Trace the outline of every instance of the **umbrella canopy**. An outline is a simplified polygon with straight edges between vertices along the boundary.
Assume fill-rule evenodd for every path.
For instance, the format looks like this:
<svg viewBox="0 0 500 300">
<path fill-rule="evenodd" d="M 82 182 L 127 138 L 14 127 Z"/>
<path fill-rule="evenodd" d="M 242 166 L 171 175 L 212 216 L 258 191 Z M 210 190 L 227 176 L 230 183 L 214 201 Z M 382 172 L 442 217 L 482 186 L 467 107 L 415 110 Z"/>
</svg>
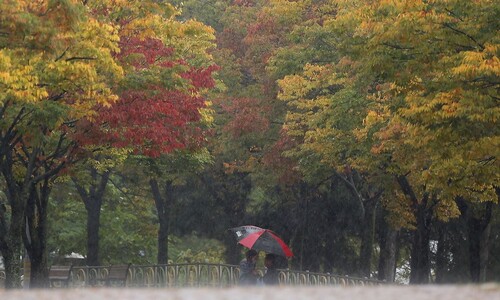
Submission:
<svg viewBox="0 0 500 300">
<path fill-rule="evenodd" d="M 236 235 L 237 241 L 239 241 L 247 236 L 251 233 L 257 232 L 263 230 L 263 228 L 251 225 L 244 225 L 246 226 L 241 226 L 228 229 L 231 231 Z"/>
<path fill-rule="evenodd" d="M 293 256 L 292 252 L 283 240 L 272 231 L 267 229 L 263 229 L 255 226 L 243 226 L 230 229 L 237 235 L 238 243 L 250 249 L 253 249 L 259 251 L 263 251 L 267 253 L 271 253 L 283 256 L 288 258 Z M 240 228 L 239 230 L 236 228 Z"/>
</svg>

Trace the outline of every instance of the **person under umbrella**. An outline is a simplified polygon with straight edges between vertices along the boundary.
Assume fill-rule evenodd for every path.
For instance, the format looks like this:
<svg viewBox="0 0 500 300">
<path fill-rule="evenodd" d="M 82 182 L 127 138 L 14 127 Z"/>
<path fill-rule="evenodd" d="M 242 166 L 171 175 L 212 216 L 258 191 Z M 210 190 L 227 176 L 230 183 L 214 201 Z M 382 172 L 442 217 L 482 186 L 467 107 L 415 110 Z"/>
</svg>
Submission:
<svg viewBox="0 0 500 300">
<path fill-rule="evenodd" d="M 276 267 L 276 255 L 271 253 L 268 253 L 265 258 L 264 263 L 264 264 L 266 268 L 266 272 L 262 279 L 265 286 L 266 285 L 275 285 L 279 284 L 279 273 Z"/>
<path fill-rule="evenodd" d="M 257 282 L 258 277 L 257 272 L 249 272 L 245 269 L 249 261 L 254 261 L 248 257 L 249 253 L 255 253 L 255 262 L 257 258 L 257 251 L 263 251 L 267 253 L 266 259 L 267 263 L 266 266 L 268 270 L 268 284 L 274 284 L 278 283 L 278 276 L 276 260 L 276 255 L 285 258 L 293 257 L 293 253 L 283 240 L 275 233 L 270 230 L 251 225 L 244 226 L 241 226 L 228 229 L 233 232 L 236 236 L 238 243 L 250 249 L 247 253 L 247 256 L 240 264 L 240 271 L 243 277 L 242 280 L 240 276 L 240 283 L 247 284 L 253 284 Z M 250 273 L 254 274 L 252 276 L 246 275 Z M 254 266 L 252 270 L 256 270 Z M 252 279 L 247 279 L 248 276 Z M 254 252 L 249 252 L 253 250 Z"/>
<path fill-rule="evenodd" d="M 240 270 L 239 285 L 255 285 L 259 277 L 258 273 L 256 269 L 256 264 L 258 256 L 258 252 L 251 249 L 246 252 L 246 257 L 239 263 Z"/>
</svg>

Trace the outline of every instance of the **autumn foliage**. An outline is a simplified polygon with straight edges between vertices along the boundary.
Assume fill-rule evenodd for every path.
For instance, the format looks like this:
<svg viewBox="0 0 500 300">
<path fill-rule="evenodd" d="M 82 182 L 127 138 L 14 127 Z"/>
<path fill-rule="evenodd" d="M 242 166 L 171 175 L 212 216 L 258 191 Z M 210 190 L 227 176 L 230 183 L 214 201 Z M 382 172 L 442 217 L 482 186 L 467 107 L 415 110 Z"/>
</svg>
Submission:
<svg viewBox="0 0 500 300">
<path fill-rule="evenodd" d="M 99 110 L 99 114 L 95 119 L 96 123 L 86 122 L 90 127 L 81 140 L 87 143 L 97 142 L 114 147 L 126 147 L 133 148 L 136 153 L 155 157 L 163 153 L 168 153 L 175 149 L 180 149 L 188 147 L 200 147 L 204 139 L 204 130 L 201 123 L 201 111 L 205 106 L 205 100 L 202 94 L 203 90 L 211 88 L 215 85 L 211 74 L 217 67 L 198 68 L 191 66 L 184 60 L 173 57 L 174 49 L 166 46 L 158 39 L 140 39 L 131 37 L 122 39 L 120 43 L 120 52 L 115 56 L 128 72 L 125 81 L 119 89 L 119 101 L 108 107 L 102 106 Z"/>
<path fill-rule="evenodd" d="M 33 226 L 42 219 L 28 203 L 48 202 L 50 189 L 62 173 L 76 175 L 82 158 L 95 158 L 94 173 L 110 174 L 112 168 L 133 153 L 170 166 L 178 157 L 217 163 L 202 177 L 209 187 L 230 186 L 214 192 L 217 203 L 243 201 L 227 210 L 239 217 L 255 212 L 244 205 L 249 198 L 256 207 L 296 207 L 296 225 L 287 225 L 293 243 L 325 245 L 346 233 L 335 231 L 341 221 L 332 221 L 337 208 L 333 205 L 342 191 L 349 190 L 348 200 L 356 199 L 349 218 L 370 221 L 348 231 L 357 237 L 345 241 L 347 252 L 362 256 L 361 244 L 367 248 L 366 257 L 371 259 L 378 223 L 389 224 L 386 229 L 410 232 L 412 255 L 420 269 L 413 282 L 426 282 L 429 278 L 429 243 L 442 229 L 436 225 L 466 217 L 469 226 L 476 216 L 472 209 L 498 203 L 500 182 L 499 145 L 500 36 L 498 26 L 499 4 L 490 0 L 405 1 L 401 0 L 228 0 L 224 1 L 54 0 L 0 0 L 0 169 L 10 207 L 0 217 L 13 223 L 0 227 L 0 251 L 9 255 L 8 268 L 14 268 L 20 252 L 27 211 Z M 307 207 L 332 206 L 307 229 Z M 317 267 L 327 270 L 338 266 L 322 264 L 338 254 L 328 250 L 323 257 L 317 249 Z M 195 19 L 182 19 L 182 9 L 216 25 L 218 32 Z M 314 244 L 307 241 L 310 232 L 324 226 Z M 358 263 L 370 277 L 370 259 Z M 470 226 L 469 234 L 487 238 L 490 233 L 473 234 L 478 227 Z M 19 285 L 13 278 L 11 269 L 7 286 Z M 180 158 L 184 173 L 192 172 Z M 202 159 L 193 151 L 202 149 Z M 230 190 L 242 183 L 242 190 Z"/>
</svg>

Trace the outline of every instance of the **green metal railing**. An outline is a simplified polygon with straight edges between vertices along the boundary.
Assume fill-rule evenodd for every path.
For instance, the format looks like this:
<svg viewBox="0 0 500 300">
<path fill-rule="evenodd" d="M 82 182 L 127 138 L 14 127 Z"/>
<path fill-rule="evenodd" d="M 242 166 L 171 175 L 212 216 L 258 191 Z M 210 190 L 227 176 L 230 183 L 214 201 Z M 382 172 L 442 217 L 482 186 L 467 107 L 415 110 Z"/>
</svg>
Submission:
<svg viewBox="0 0 500 300">
<path fill-rule="evenodd" d="M 204 286 L 217 287 L 227 287 L 236 285 L 239 274 L 239 270 L 237 266 L 221 264 L 211 264 L 199 263 L 197 264 L 180 264 L 158 265 L 133 265 L 129 268 L 126 285 L 128 287 L 200 287 Z M 71 279 L 69 285 L 71 287 L 104 286 L 107 275 L 109 270 L 109 266 L 75 266 L 72 270 Z"/>
<path fill-rule="evenodd" d="M 197 263 L 189 264 L 150 265 L 131 265 L 129 269 L 125 286 L 130 287 L 152 287 L 156 288 L 167 287 L 229 287 L 238 285 L 239 271 L 239 267 L 235 265 L 221 264 Z M 356 286 L 377 285 L 384 284 L 384 282 L 370 279 L 336 275 L 328 273 L 322 273 L 305 271 L 283 270 L 279 270 L 279 279 L 280 285 L 289 286 Z M 70 281 L 67 287 L 79 288 L 104 286 L 109 272 L 109 266 L 74 266 L 71 272 Z M 5 271 L 0 269 L 0 287 L 2 287 L 5 279 Z M 57 287 L 62 287 L 57 282 L 52 286 Z M 258 270 L 263 276 L 264 270 Z"/>
<path fill-rule="evenodd" d="M 332 285 L 339 286 L 372 286 L 376 285 L 385 284 L 385 282 L 371 279 L 337 275 L 332 274 L 328 273 L 323 273 L 304 271 L 280 270 L 279 275 L 279 281 L 281 285 L 298 286 L 328 286 Z"/>
</svg>

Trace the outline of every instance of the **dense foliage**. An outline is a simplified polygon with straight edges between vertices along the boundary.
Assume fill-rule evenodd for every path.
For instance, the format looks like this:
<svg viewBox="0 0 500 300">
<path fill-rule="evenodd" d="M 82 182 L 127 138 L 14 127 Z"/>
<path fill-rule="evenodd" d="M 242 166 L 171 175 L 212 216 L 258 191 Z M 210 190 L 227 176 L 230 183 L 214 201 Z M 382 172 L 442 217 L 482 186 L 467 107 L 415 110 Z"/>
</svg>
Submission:
<svg viewBox="0 0 500 300">
<path fill-rule="evenodd" d="M 131 262 L 140 264 L 201 261 L 238 263 L 242 250 L 226 229 L 240 225 L 251 224 L 275 230 L 291 247 L 295 255 L 287 264 L 291 268 L 414 283 L 474 282 L 499 280 L 500 216 L 499 109 L 500 71 L 500 5 L 490 0 L 403 1 L 333 0 L 228 0 L 185 1 L 55 0 L 40 1 L 0 0 L 0 192 L 0 249 L 7 273 L 6 287 L 19 287 L 20 254 L 26 249 L 32 263 L 32 286 L 44 286 L 48 265 L 73 252 L 84 254 L 87 264 Z"/>
</svg>

